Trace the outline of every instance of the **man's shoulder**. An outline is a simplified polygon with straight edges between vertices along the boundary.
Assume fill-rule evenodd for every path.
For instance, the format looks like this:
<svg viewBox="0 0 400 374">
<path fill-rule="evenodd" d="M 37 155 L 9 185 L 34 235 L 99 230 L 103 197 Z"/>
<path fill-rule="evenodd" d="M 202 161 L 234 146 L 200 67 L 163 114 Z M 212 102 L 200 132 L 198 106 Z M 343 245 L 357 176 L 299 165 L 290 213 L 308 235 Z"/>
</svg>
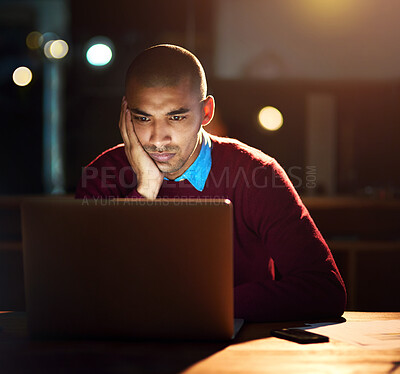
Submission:
<svg viewBox="0 0 400 374">
<path fill-rule="evenodd" d="M 210 135 L 213 144 L 213 148 L 216 152 L 218 157 L 226 158 L 228 157 L 236 159 L 245 162 L 251 162 L 260 163 L 264 165 L 271 164 L 276 160 L 270 156 L 258 149 L 248 145 L 236 139 L 232 138 L 215 136 L 216 135 Z"/>
<path fill-rule="evenodd" d="M 101 153 L 86 166 L 98 167 L 105 166 L 123 166 L 129 163 L 126 157 L 124 144 L 122 143 L 105 150 Z"/>
</svg>

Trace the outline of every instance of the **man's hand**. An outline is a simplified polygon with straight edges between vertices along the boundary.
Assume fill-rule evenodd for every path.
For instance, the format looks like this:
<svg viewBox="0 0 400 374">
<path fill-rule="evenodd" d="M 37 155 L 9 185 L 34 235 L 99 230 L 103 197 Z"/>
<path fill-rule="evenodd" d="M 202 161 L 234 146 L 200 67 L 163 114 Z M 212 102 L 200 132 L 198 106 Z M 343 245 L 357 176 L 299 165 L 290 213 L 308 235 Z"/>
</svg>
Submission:
<svg viewBox="0 0 400 374">
<path fill-rule="evenodd" d="M 127 107 L 127 102 L 125 96 L 122 101 L 119 125 L 120 132 L 125 146 L 125 152 L 129 162 L 135 173 L 138 181 L 137 190 L 143 197 L 150 199 L 155 199 L 157 196 L 163 180 L 163 175 L 154 162 L 145 151 L 139 141 L 135 132 L 130 112 Z"/>
</svg>

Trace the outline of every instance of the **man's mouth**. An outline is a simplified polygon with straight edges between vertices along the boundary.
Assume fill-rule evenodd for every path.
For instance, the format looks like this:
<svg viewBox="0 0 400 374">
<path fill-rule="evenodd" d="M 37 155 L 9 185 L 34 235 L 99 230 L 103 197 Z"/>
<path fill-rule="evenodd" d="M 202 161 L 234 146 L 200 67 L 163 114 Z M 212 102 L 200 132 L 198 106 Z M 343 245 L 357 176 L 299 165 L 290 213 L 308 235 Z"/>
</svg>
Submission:
<svg viewBox="0 0 400 374">
<path fill-rule="evenodd" d="M 153 153 L 149 153 L 150 157 L 154 160 L 158 162 L 166 162 L 170 160 L 171 158 L 175 156 L 175 153 L 161 152 L 155 152 Z"/>
</svg>

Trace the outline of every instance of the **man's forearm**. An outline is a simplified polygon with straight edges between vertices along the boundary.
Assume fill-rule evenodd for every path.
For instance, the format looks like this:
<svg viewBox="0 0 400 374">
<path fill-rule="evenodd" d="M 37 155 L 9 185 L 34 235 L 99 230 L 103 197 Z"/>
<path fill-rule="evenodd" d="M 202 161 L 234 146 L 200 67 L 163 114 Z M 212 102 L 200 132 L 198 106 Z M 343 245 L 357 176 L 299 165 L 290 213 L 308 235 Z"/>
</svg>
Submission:
<svg viewBox="0 0 400 374">
<path fill-rule="evenodd" d="M 340 281 L 331 276 L 320 276 L 316 274 L 290 276 L 289 279 L 277 281 L 270 280 L 246 283 L 235 287 L 234 291 L 235 301 L 235 318 L 242 318 L 248 321 L 261 322 L 291 320 L 319 319 L 326 318 L 340 317 L 344 310 L 346 303 L 346 292 Z"/>
</svg>

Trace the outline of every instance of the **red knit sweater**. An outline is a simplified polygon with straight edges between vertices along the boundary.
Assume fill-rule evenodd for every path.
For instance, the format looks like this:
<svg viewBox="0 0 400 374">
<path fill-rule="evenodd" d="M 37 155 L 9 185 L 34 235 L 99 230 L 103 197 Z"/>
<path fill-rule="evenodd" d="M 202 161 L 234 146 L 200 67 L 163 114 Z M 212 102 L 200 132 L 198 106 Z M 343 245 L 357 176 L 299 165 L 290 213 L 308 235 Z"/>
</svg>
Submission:
<svg viewBox="0 0 400 374">
<path fill-rule="evenodd" d="M 158 195 L 161 198 L 227 198 L 232 201 L 234 209 L 234 283 L 235 317 L 253 321 L 298 320 L 320 318 L 338 317 L 343 313 L 346 301 L 346 293 L 344 284 L 329 249 L 284 171 L 276 161 L 263 153 L 236 140 L 211 136 L 213 145 L 212 152 L 212 167 L 203 192 L 198 191 L 186 180 L 178 182 L 164 180 Z M 113 197 L 141 197 L 136 190 L 136 178 L 126 158 L 123 143 L 104 152 L 85 168 L 76 192 L 76 198 Z"/>
</svg>

